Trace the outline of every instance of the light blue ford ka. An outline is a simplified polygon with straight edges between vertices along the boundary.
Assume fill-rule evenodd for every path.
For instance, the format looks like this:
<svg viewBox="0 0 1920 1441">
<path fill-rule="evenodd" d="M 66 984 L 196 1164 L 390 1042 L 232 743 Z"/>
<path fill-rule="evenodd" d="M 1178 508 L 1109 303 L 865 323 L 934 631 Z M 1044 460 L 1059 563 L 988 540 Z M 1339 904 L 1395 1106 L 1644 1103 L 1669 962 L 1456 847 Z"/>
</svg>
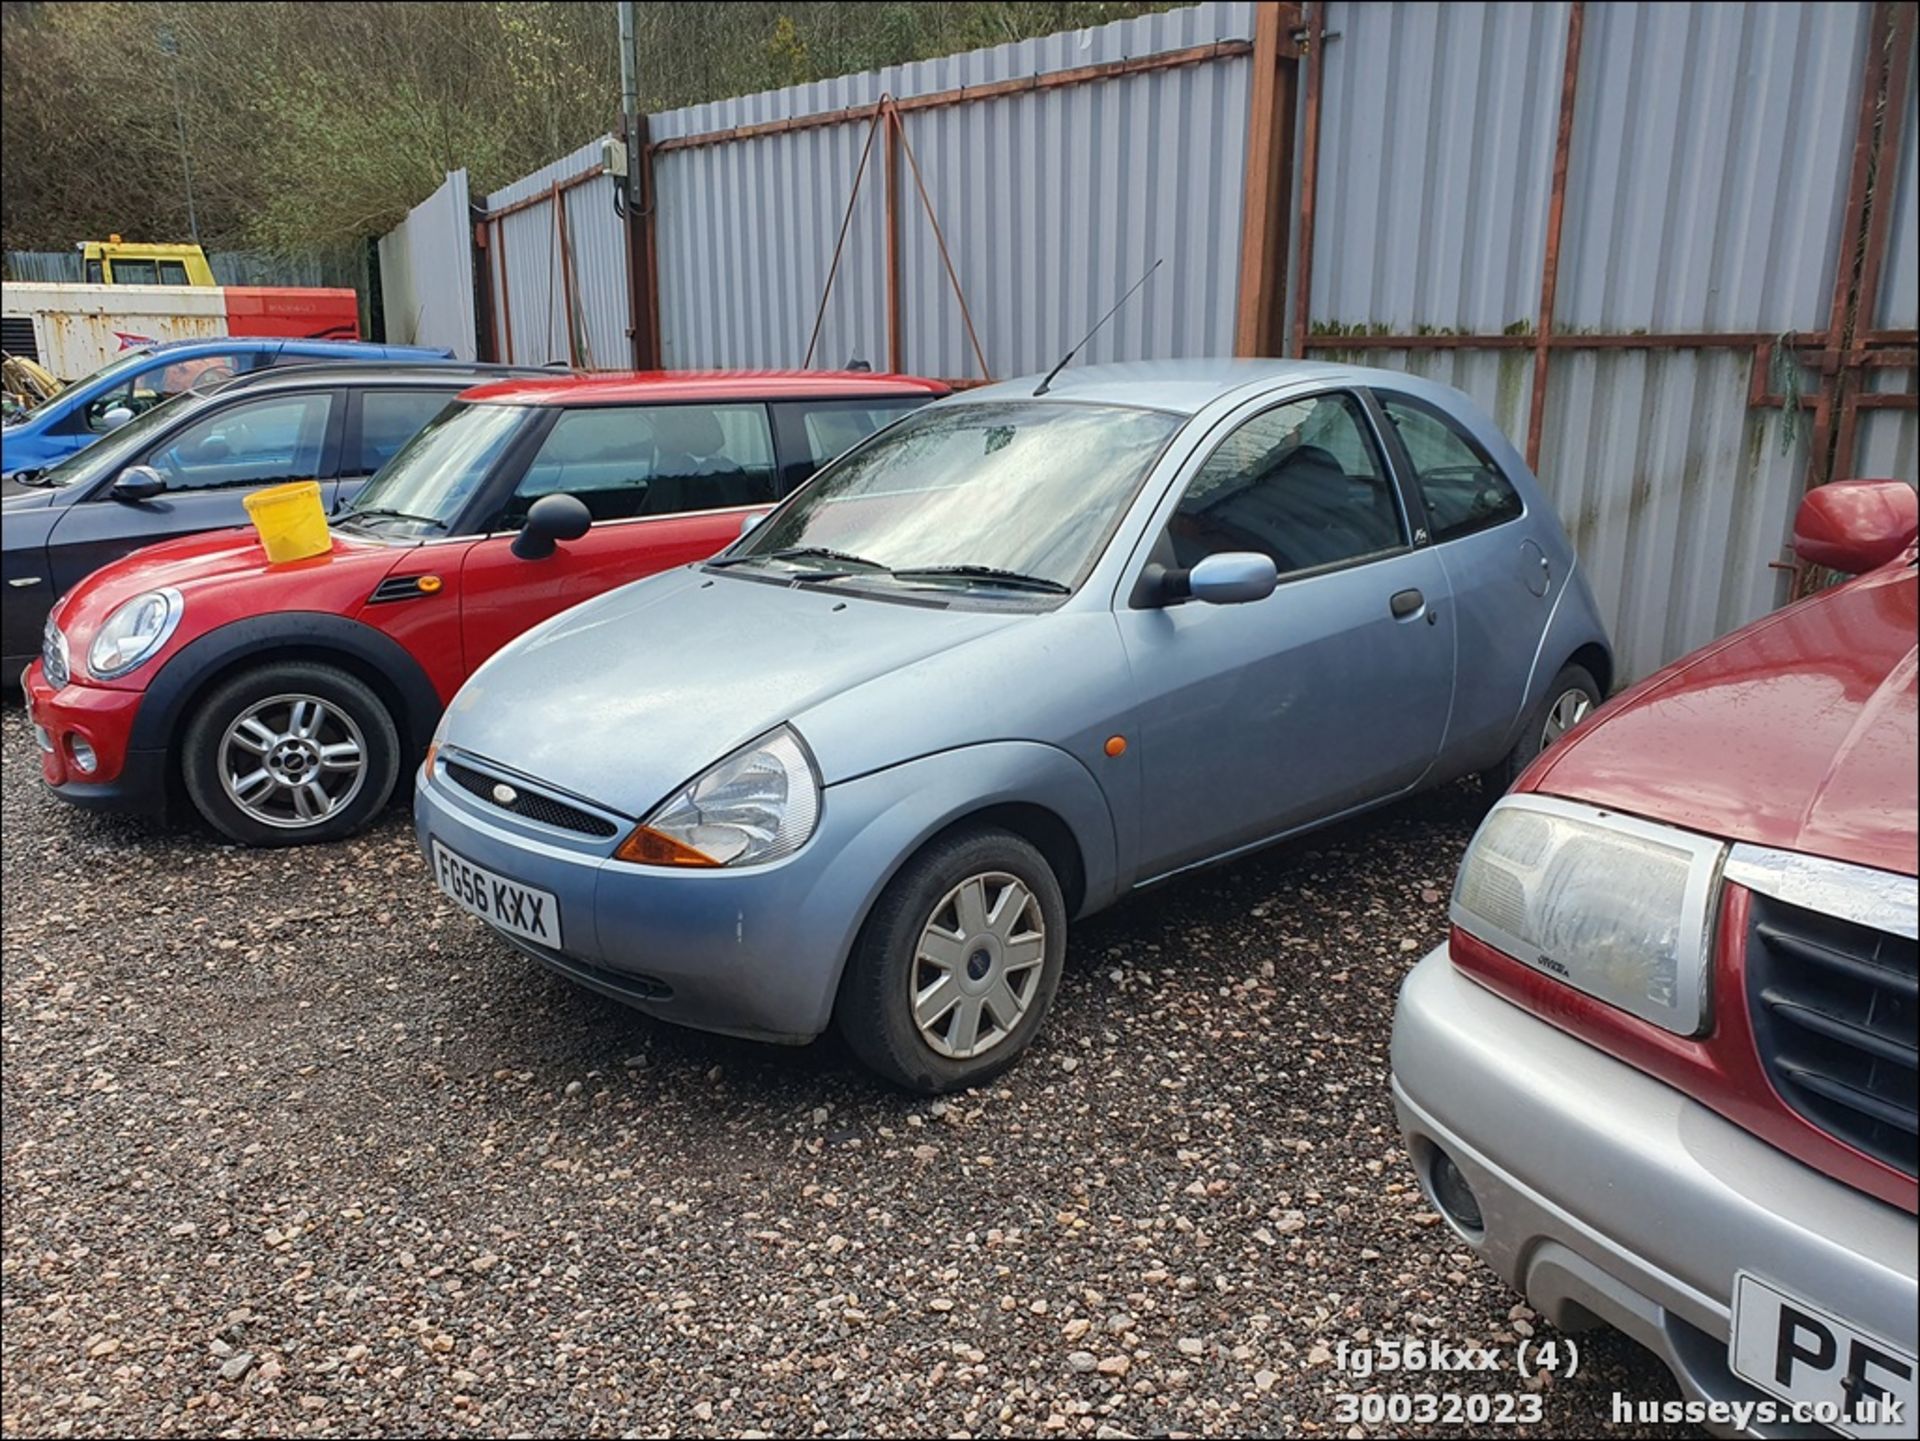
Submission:
<svg viewBox="0 0 1920 1441">
<path fill-rule="evenodd" d="M 667 1021 L 766 1040 L 802 1043 L 836 1023 L 857 1055 L 896 1084 L 930 1093 L 976 1084 L 1012 1064 L 1040 1027 L 1060 979 L 1069 923 L 1145 886 L 1477 771 L 1497 790 L 1601 700 L 1613 679 L 1612 653 L 1567 539 L 1520 456 L 1477 406 L 1453 389 L 1398 373 L 1305 362 L 1195 361 L 1095 367 L 979 388 L 916 411 L 833 462 L 714 559 L 623 587 L 540 624 L 479 668 L 448 709 L 417 785 L 417 835 L 439 886 L 511 944 L 569 978 Z M 542 526 L 577 535 L 557 495 Z"/>
</svg>

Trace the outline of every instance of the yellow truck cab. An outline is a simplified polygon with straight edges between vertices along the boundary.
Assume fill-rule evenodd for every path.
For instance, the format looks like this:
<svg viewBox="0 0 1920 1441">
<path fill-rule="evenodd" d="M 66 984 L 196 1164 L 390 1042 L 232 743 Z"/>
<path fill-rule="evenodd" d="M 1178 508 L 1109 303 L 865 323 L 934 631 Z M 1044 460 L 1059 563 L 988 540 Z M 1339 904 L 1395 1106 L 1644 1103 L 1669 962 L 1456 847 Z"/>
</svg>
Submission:
<svg viewBox="0 0 1920 1441">
<path fill-rule="evenodd" d="M 85 282 L 91 284 L 130 285 L 183 285 L 211 287 L 216 284 L 203 249 L 197 244 L 145 244 L 125 242 L 116 234 L 103 241 L 84 241 L 79 246 L 83 257 Z"/>
</svg>

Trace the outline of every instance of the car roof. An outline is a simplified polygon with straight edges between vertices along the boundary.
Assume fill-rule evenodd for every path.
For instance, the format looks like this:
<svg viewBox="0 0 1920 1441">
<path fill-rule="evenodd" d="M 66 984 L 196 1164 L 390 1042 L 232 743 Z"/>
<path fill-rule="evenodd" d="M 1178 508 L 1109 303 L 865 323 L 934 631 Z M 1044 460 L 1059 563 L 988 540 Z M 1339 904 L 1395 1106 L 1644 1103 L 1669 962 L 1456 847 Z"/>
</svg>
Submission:
<svg viewBox="0 0 1920 1441">
<path fill-rule="evenodd" d="M 1046 399 L 1140 407 L 1191 415 L 1230 392 L 1258 387 L 1270 388 L 1302 382 L 1342 385 L 1382 384 L 1406 379 L 1395 372 L 1318 361 L 1289 359 L 1188 359 L 1127 362 L 1068 367 L 1052 380 Z M 967 390 L 948 404 L 1030 398 L 1044 376 L 1042 372 Z"/>
<path fill-rule="evenodd" d="M 532 367 L 517 367 L 471 362 L 378 358 L 277 365 L 226 378 L 212 389 L 224 394 L 244 389 L 250 391 L 322 384 L 401 387 L 425 383 L 466 388 L 493 378 L 530 377 L 551 373 Z"/>
<path fill-rule="evenodd" d="M 191 351 L 228 352 L 287 352 L 320 356 L 338 355 L 345 359 L 370 358 L 383 354 L 419 357 L 423 359 L 446 358 L 442 348 L 393 344 L 372 341 L 333 339 L 307 339 L 284 337 L 209 336 L 155 342 L 149 347 L 152 351 L 171 355 Z"/>
<path fill-rule="evenodd" d="M 659 403 L 681 401 L 761 400 L 925 396 L 945 396 L 950 389 L 940 382 L 911 376 L 878 373 L 789 370 L 732 370 L 728 371 L 665 371 L 589 374 L 510 380 L 478 386 L 463 397 L 469 401 L 521 405 L 591 406 L 624 403 Z"/>
</svg>

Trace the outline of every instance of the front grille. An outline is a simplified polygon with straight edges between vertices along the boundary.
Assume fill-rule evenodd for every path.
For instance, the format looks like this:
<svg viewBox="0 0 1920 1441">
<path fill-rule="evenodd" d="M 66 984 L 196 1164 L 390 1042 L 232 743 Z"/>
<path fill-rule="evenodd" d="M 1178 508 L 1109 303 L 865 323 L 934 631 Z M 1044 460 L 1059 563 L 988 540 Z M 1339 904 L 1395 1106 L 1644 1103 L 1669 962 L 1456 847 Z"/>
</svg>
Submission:
<svg viewBox="0 0 1920 1441">
<path fill-rule="evenodd" d="M 42 659 L 45 679 L 50 688 L 57 690 L 65 686 L 70 680 L 70 670 L 67 644 L 63 635 L 56 625 L 49 621 L 43 631 Z"/>
<path fill-rule="evenodd" d="M 1913 1177 L 1916 1170 L 1916 993 L 1920 988 L 1920 943 L 1754 892 L 1746 964 L 1748 994 L 1756 1038 L 1767 1075 L 1788 1106 L 1823 1130 Z"/>
<path fill-rule="evenodd" d="M 619 829 L 610 821 L 550 797 L 509 782 L 516 796 L 511 803 L 503 804 L 493 792 L 501 780 L 449 759 L 446 764 L 448 776 L 464 789 L 487 803 L 541 824 L 596 837 L 611 838 Z"/>
<path fill-rule="evenodd" d="M 33 320 L 31 316 L 7 316 L 0 319 L 0 347 L 9 355 L 39 362 Z"/>
</svg>

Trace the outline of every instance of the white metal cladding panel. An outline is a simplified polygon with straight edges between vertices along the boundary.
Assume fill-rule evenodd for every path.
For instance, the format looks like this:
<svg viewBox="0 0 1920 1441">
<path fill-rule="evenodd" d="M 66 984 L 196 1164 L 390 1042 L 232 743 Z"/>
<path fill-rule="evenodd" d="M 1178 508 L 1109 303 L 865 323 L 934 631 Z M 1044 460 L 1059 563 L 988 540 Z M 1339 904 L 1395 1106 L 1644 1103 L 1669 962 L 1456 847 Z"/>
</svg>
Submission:
<svg viewBox="0 0 1920 1441">
<path fill-rule="evenodd" d="M 449 347 L 457 358 L 472 360 L 477 356 L 467 172 L 463 169 L 449 173 L 443 185 L 379 242 L 385 333 L 390 343 L 416 343 Z"/>
<path fill-rule="evenodd" d="M 1237 3 L 1205 3 L 1186 8 L 885 69 L 693 106 L 648 117 L 653 142 L 873 104 L 884 93 L 899 100 L 958 88 L 1178 50 L 1225 40 L 1252 40 L 1254 5 L 1241 0 Z"/>
<path fill-rule="evenodd" d="M 1555 325 L 1559 330 L 1813 331 L 1827 326 L 1871 14 L 1868 4 L 1789 3 L 1746 5 L 1624 3 L 1588 6 L 1578 90 Z"/>
<path fill-rule="evenodd" d="M 602 167 L 604 136 L 487 197 L 489 212 L 550 195 L 555 184 L 578 181 L 560 192 L 565 211 L 578 351 L 570 357 L 566 274 L 557 213 L 551 201 L 527 205 L 490 226 L 488 262 L 494 288 L 493 337 L 501 358 L 514 363 L 576 363 L 588 369 L 623 369 L 630 366 L 629 299 L 625 225 L 614 210 L 614 178 L 601 173 L 579 180 Z"/>
<path fill-rule="evenodd" d="M 796 367 L 802 363 L 869 127 L 863 123 L 799 131 L 655 157 L 663 364 L 672 367 Z M 875 139 L 814 356 L 815 366 L 840 366 L 857 357 L 882 370 L 886 365 L 883 139 Z"/>
<path fill-rule="evenodd" d="M 1881 279 L 1874 329 L 1913 329 L 1920 323 L 1920 27 L 1916 27 L 1915 50 L 1910 60 L 1908 88 L 1895 180 L 1892 191 L 1893 216 Z"/>
<path fill-rule="evenodd" d="M 906 131 L 969 303 L 988 365 L 997 377 L 1048 369 L 1158 259 L 1164 262 L 1149 284 L 1093 339 L 1081 356 L 1083 362 L 1228 354 L 1233 350 L 1251 60 L 1239 57 L 971 105 L 907 114 Z M 902 157 L 903 317 L 907 369 L 949 377 L 980 375 L 933 233 Z"/>
<path fill-rule="evenodd" d="M 906 115 L 907 131 L 995 375 L 1048 367 L 1158 255 L 1168 261 L 1153 283 L 1087 351 L 1089 360 L 1229 351 L 1233 337 L 1250 60 L 1239 58 Z M 657 155 L 663 352 L 667 365 L 796 365 L 802 359 L 869 126 L 865 121 Z M 1251 4 L 1208 5 L 652 117 L 655 140 L 870 104 L 885 92 L 901 98 L 1253 36 Z M 883 137 L 875 142 L 814 363 L 886 363 Z M 906 368 L 955 377 L 979 373 L 905 157 L 901 157 L 902 307 Z"/>
<path fill-rule="evenodd" d="M 1587 351 L 1555 354 L 1550 377 L 1541 473 L 1595 593 L 1615 647 L 1622 680 L 1638 677 L 1781 604 L 1786 598 L 1785 573 L 1770 568 L 1785 552 L 1805 470 L 1810 413 L 1803 412 L 1788 445 L 1781 410 L 1748 408 L 1749 355 L 1726 351 Z"/>
<path fill-rule="evenodd" d="M 1366 326 L 1407 334 L 1425 327 L 1487 334 L 1533 318 L 1537 311 L 1568 9 L 1567 5 L 1335 3 L 1328 6 L 1310 315 L 1315 328 Z"/>
</svg>

